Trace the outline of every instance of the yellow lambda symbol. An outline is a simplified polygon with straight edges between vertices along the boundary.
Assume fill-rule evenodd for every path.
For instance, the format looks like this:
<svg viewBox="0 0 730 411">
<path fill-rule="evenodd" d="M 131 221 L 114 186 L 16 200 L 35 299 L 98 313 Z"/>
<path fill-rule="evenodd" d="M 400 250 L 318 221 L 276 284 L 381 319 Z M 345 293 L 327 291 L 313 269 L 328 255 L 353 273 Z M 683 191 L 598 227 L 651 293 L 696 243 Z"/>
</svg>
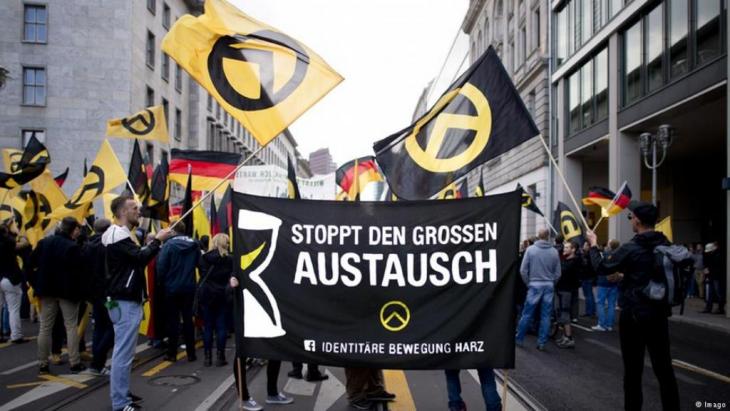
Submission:
<svg viewBox="0 0 730 411">
<path fill-rule="evenodd" d="M 387 303 L 380 309 L 380 319 L 381 323 L 386 330 L 394 332 L 397 332 L 405 328 L 408 324 L 410 320 L 410 312 L 407 306 L 403 302 L 394 300 Z"/>
<path fill-rule="evenodd" d="M 568 240 L 581 235 L 581 230 L 572 212 L 568 211 L 562 211 L 560 215 L 561 221 L 561 229 L 564 239 Z"/>
<path fill-rule="evenodd" d="M 411 134 L 405 138 L 405 148 L 413 160 L 420 166 L 428 171 L 445 173 L 452 172 L 464 167 L 476 158 L 486 147 L 490 137 L 492 122 L 492 115 L 488 100 L 481 91 L 470 83 L 466 83 L 463 87 L 452 90 L 441 97 L 430 112 L 416 123 Z M 445 158 L 438 158 L 439 152 L 444 143 L 447 131 L 452 128 L 477 131 L 471 144 L 463 151 L 451 157 Z M 473 116 L 465 114 L 439 113 L 442 109 L 452 101 L 457 95 L 461 95 L 470 100 L 476 109 L 477 115 Z M 436 120 L 428 137 L 425 150 L 420 146 L 416 138 L 423 126 L 430 122 L 436 116 Z"/>
</svg>

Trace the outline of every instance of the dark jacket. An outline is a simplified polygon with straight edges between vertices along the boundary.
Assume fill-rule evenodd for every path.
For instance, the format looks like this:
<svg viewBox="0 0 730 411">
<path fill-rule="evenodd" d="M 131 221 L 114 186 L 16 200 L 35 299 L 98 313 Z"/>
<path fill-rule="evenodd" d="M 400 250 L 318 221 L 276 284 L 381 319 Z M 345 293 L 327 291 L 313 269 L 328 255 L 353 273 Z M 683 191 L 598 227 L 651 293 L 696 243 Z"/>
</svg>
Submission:
<svg viewBox="0 0 730 411">
<path fill-rule="evenodd" d="M 30 261 L 32 275 L 29 279 L 34 289 L 35 295 L 43 297 L 53 297 L 75 301 L 80 301 L 83 297 L 83 291 L 81 287 L 84 278 L 85 265 L 82 258 L 81 247 L 68 235 L 61 233 L 47 237 L 39 241 L 31 256 Z"/>
<path fill-rule="evenodd" d="M 233 272 L 233 258 L 229 255 L 225 256 L 221 256 L 218 250 L 213 250 L 203 255 L 200 262 L 200 272 L 201 282 L 199 286 L 199 304 L 208 306 L 222 304 L 226 303 L 226 289 Z"/>
<path fill-rule="evenodd" d="M 580 286 L 581 283 L 579 277 L 580 273 L 583 268 L 583 264 L 581 258 L 577 256 L 561 261 L 561 276 L 556 286 L 556 290 L 561 291 L 567 291 L 571 292 L 577 290 Z"/>
<path fill-rule="evenodd" d="M 125 226 L 112 225 L 102 236 L 102 242 L 106 247 L 106 266 L 108 285 L 106 295 L 116 300 L 123 300 L 141 303 L 147 297 L 146 284 L 144 272 L 146 266 L 155 256 L 159 252 L 160 244 L 159 240 L 154 240 L 148 245 L 141 247 L 132 240 L 130 230 Z"/>
<path fill-rule="evenodd" d="M 156 268 L 156 282 L 162 286 L 166 295 L 183 294 L 194 294 L 196 285 L 195 270 L 201 256 L 199 244 L 189 237 L 182 235 L 178 235 L 168 240 L 163 246 L 157 261 Z"/>
<path fill-rule="evenodd" d="M 718 280 L 725 275 L 723 268 L 723 262 L 719 251 L 717 250 L 704 254 L 703 258 L 704 266 L 709 272 L 706 277 L 707 281 Z"/>
<path fill-rule="evenodd" d="M 85 263 L 88 269 L 88 297 L 90 301 L 97 301 L 106 297 L 107 281 L 106 277 L 105 260 L 106 256 L 101 234 L 93 234 L 84 245 L 82 250 Z"/>
<path fill-rule="evenodd" d="M 660 313 L 668 316 L 671 312 L 668 305 L 650 301 L 643 293 L 643 289 L 649 282 L 654 269 L 654 248 L 659 245 L 666 245 L 670 243 L 662 233 L 655 231 L 649 231 L 635 236 L 628 242 L 623 244 L 614 252 L 609 254 L 604 257 L 596 247 L 592 247 L 589 253 L 592 265 L 598 275 L 604 276 L 619 272 L 623 273 L 624 277 L 619 283 L 619 307 L 638 316 Z"/>
<path fill-rule="evenodd" d="M 16 246 L 16 237 L 10 234 L 6 234 L 4 235 L 0 235 L 0 280 L 3 278 L 7 278 L 14 285 L 18 285 L 22 280 L 22 273 L 18 264 Z"/>
</svg>

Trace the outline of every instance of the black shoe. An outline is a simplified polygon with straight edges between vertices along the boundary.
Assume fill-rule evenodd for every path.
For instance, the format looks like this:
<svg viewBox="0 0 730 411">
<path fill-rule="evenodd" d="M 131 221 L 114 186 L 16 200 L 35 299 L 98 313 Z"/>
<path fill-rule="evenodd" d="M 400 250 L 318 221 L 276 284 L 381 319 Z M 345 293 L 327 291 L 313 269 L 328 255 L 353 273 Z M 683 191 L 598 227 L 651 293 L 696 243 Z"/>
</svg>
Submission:
<svg viewBox="0 0 730 411">
<path fill-rule="evenodd" d="M 48 364 L 44 364 L 39 366 L 39 375 L 45 375 L 50 374 L 50 372 Z"/>
<path fill-rule="evenodd" d="M 75 374 L 80 372 L 86 370 L 87 367 L 82 363 L 77 363 L 79 364 L 72 365 L 70 368 L 71 373 L 73 373 Z"/>
<path fill-rule="evenodd" d="M 9 341 L 13 344 L 21 344 L 29 342 L 30 340 L 24 338 L 20 338 L 18 339 Z"/>
<path fill-rule="evenodd" d="M 130 392 L 127 394 L 127 398 L 134 403 L 138 403 L 143 401 L 143 398 L 134 394 Z"/>
<path fill-rule="evenodd" d="M 312 382 L 328 380 L 329 376 L 320 372 L 312 373 L 308 372 L 306 376 L 306 380 Z"/>
<path fill-rule="evenodd" d="M 133 402 L 129 404 L 128 404 L 124 407 L 114 411 L 135 411 L 143 408 L 142 407 L 142 406 Z"/>
<path fill-rule="evenodd" d="M 372 401 L 371 401 L 367 399 L 364 398 L 350 402 L 350 406 L 351 406 L 357 409 L 363 410 L 367 410 L 371 409 L 374 405 Z"/>
<path fill-rule="evenodd" d="M 294 369 L 287 373 L 287 375 L 290 377 L 296 379 L 303 379 L 303 376 L 301 370 L 294 370 Z"/>
<path fill-rule="evenodd" d="M 394 401 L 396 397 L 396 395 L 388 392 L 383 389 L 383 390 L 378 391 L 373 393 L 366 396 L 366 399 L 370 401 L 376 401 L 380 402 L 385 401 Z"/>
<path fill-rule="evenodd" d="M 224 366 L 228 364 L 225 357 L 225 352 L 221 350 L 220 349 L 217 353 L 216 367 L 220 367 Z"/>
</svg>

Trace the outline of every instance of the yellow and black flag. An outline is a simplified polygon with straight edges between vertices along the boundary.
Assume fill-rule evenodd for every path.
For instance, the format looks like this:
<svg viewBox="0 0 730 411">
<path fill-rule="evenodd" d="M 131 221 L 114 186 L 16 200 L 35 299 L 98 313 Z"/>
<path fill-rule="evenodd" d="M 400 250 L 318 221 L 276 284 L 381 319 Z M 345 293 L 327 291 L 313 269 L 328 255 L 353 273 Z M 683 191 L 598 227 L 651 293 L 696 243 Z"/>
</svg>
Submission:
<svg viewBox="0 0 730 411">
<path fill-rule="evenodd" d="M 169 179 L 168 181 L 169 167 L 167 162 L 164 157 L 161 163 L 155 169 L 152 176 L 152 180 L 150 188 L 150 194 L 147 199 L 147 201 L 142 209 L 142 214 L 146 217 L 163 222 L 169 223 Z"/>
<path fill-rule="evenodd" d="M 518 183 L 516 189 L 521 191 L 522 195 L 521 199 L 522 207 L 534 212 L 542 216 L 544 216 L 543 212 L 539 208 L 535 203 L 533 198 L 527 190 L 526 190 Z"/>
<path fill-rule="evenodd" d="M 377 161 L 387 179 L 392 190 L 401 198 L 413 200 L 430 198 L 477 166 L 517 146 L 540 133 L 492 46 L 463 74 L 452 84 L 431 109 L 410 126 L 374 144 Z"/>
<path fill-rule="evenodd" d="M 128 180 L 135 193 L 129 193 L 129 187 L 125 188 L 125 192 L 137 196 L 143 204 L 146 204 L 149 196 L 150 190 L 148 183 L 145 163 L 137 139 L 134 142 L 132 155 L 130 161 L 128 176 Z"/>
<path fill-rule="evenodd" d="M 140 139 L 148 141 L 158 141 L 169 144 L 169 139 L 167 127 L 167 123 L 163 108 L 160 104 L 159 106 L 148 107 L 141 111 L 127 117 L 108 120 L 106 134 L 110 137 L 117 137 L 135 139 Z"/>
<path fill-rule="evenodd" d="M 290 158 L 287 158 L 287 186 L 288 198 L 293 199 L 300 199 L 301 197 L 298 185 L 296 178 L 296 173 L 293 165 Z"/>
<path fill-rule="evenodd" d="M 575 215 L 566 204 L 559 202 L 554 214 L 554 226 L 558 228 L 565 241 L 572 241 L 580 247 L 584 242 L 584 232 L 580 222 Z"/>
<path fill-rule="evenodd" d="M 9 148 L 4 148 L 2 152 L 4 163 L 4 173 L 14 173 L 18 171 L 18 165 L 23 154 L 23 150 L 19 149 Z"/>
<path fill-rule="evenodd" d="M 342 77 L 331 68 L 320 56 L 303 44 L 283 33 L 246 15 L 225 0 L 205 0 L 205 13 L 198 17 L 186 14 L 177 21 L 162 41 L 162 50 L 169 55 L 220 103 L 224 110 L 240 121 L 261 145 L 265 145 L 283 131 L 302 114 L 342 81 Z"/>
<path fill-rule="evenodd" d="M 6 168 L 9 162 L 10 172 L 6 172 L 0 173 L 0 188 L 13 189 L 28 183 L 39 176 L 45 171 L 47 166 L 51 161 L 50 156 L 45 146 L 37 140 L 35 136 L 32 136 L 26 146 L 17 164 L 11 161 L 6 160 Z"/>
<path fill-rule="evenodd" d="M 61 207 L 55 209 L 51 215 L 52 218 L 59 220 L 67 216 L 74 216 L 79 222 L 85 218 L 88 210 L 88 206 L 97 198 L 122 184 L 126 184 L 126 174 L 112 148 L 108 141 L 104 140 L 100 149 L 93 163 L 82 181 L 81 185 L 70 199 Z"/>
</svg>

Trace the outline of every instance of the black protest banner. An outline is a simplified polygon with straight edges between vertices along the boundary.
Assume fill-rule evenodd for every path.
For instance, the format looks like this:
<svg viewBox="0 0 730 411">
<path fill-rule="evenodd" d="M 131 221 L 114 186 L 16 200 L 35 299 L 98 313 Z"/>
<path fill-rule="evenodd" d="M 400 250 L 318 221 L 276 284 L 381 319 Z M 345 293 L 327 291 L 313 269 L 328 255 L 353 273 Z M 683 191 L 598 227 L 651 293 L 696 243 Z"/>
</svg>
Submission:
<svg viewBox="0 0 730 411">
<path fill-rule="evenodd" d="M 275 199 L 234 193 L 233 200 L 235 272 L 241 285 L 236 294 L 237 350 L 251 357 L 307 362 L 339 366 L 399 369 L 429 369 L 486 367 L 509 368 L 514 367 L 514 288 L 516 283 L 521 191 L 493 196 L 449 201 L 380 202 L 345 202 Z"/>
</svg>

